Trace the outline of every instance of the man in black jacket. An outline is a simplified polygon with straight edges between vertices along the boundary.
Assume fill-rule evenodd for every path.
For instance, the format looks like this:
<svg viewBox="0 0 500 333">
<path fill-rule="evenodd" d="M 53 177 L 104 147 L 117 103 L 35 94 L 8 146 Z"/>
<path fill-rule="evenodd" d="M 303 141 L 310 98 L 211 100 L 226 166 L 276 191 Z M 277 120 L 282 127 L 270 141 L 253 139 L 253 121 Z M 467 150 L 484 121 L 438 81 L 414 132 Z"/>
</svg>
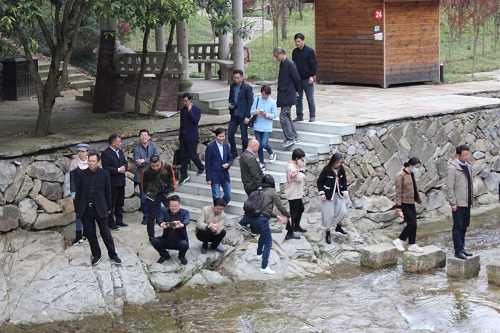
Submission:
<svg viewBox="0 0 500 333">
<path fill-rule="evenodd" d="M 82 219 L 86 236 L 89 242 L 93 258 L 91 262 L 93 266 L 99 263 L 101 259 L 101 250 L 97 239 L 95 222 L 99 227 L 101 237 L 108 251 L 108 255 L 115 264 L 120 265 L 121 261 L 116 252 L 114 242 L 107 223 L 108 214 L 111 210 L 111 186 L 109 173 L 105 170 L 99 168 L 100 156 L 96 153 L 90 153 L 88 157 L 88 169 L 82 170 L 78 169 L 75 176 L 75 185 L 76 189 L 75 200 L 75 206 L 77 217 Z"/>
<path fill-rule="evenodd" d="M 102 167 L 109 172 L 111 181 L 111 198 L 112 206 L 108 218 L 109 229 L 118 230 L 120 226 L 125 227 L 128 225 L 123 222 L 123 209 L 125 194 L 125 187 L 126 183 L 125 174 L 128 168 L 128 164 L 121 148 L 121 137 L 116 134 L 112 134 L 108 139 L 109 147 L 102 152 Z"/>
<path fill-rule="evenodd" d="M 292 60 L 296 65 L 300 80 L 300 87 L 296 107 L 296 112 L 297 116 L 293 121 L 303 121 L 303 95 L 305 91 L 309 110 L 309 122 L 314 122 L 315 120 L 314 84 L 315 80 L 317 65 L 315 51 L 304 43 L 305 37 L 302 33 L 297 33 L 294 37 L 296 47 L 292 53 Z"/>
</svg>

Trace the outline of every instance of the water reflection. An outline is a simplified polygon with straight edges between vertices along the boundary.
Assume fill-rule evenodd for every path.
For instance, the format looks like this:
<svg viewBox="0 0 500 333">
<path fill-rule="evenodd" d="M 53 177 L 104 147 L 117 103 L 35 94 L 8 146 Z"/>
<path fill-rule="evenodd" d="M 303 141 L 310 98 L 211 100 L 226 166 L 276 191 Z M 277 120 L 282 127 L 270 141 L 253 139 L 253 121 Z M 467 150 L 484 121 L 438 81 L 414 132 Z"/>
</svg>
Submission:
<svg viewBox="0 0 500 333">
<path fill-rule="evenodd" d="M 122 317 L 107 316 L 64 323 L 50 324 L 27 327 L 4 327 L 1 332 L 216 332 L 264 333 L 269 332 L 340 332 L 355 333 L 414 332 L 485 333 L 500 332 L 500 288 L 487 283 L 486 264 L 498 260 L 498 241 L 500 233 L 498 212 L 475 217 L 467 237 L 468 249 L 481 255 L 481 270 L 477 278 L 466 280 L 448 278 L 444 269 L 418 274 L 403 272 L 401 265 L 376 271 L 356 266 L 344 265 L 333 267 L 331 273 L 311 278 L 265 282 L 238 282 L 221 286 L 203 287 L 183 287 L 173 292 L 159 294 L 159 302 L 140 307 L 127 306 Z M 449 256 L 452 252 L 451 221 L 419 226 L 419 242 L 423 245 L 435 244 L 445 249 Z"/>
</svg>

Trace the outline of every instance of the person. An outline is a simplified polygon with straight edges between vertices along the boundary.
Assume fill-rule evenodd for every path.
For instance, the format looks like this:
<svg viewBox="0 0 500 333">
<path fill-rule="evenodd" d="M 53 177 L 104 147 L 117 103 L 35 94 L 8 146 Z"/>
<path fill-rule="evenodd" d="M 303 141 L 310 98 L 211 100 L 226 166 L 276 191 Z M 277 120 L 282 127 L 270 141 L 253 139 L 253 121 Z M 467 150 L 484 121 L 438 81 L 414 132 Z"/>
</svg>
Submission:
<svg viewBox="0 0 500 333">
<path fill-rule="evenodd" d="M 203 207 L 197 222 L 195 233 L 198 240 L 202 241 L 201 253 L 206 254 L 208 250 L 208 244 L 210 241 L 210 249 L 220 252 L 224 252 L 224 248 L 220 244 L 226 234 L 224 226 L 226 215 L 223 208 L 227 205 L 223 198 L 215 198 L 212 205 Z"/>
<path fill-rule="evenodd" d="M 125 173 L 128 169 L 128 165 L 121 147 L 122 146 L 121 137 L 117 134 L 111 134 L 108 139 L 109 146 L 102 152 L 102 167 L 109 172 L 111 180 L 111 193 L 112 207 L 108 217 L 109 228 L 113 230 L 118 230 L 119 226 L 124 227 L 128 226 L 123 221 L 123 209 L 125 194 L 125 186 L 126 184 Z"/>
<path fill-rule="evenodd" d="M 111 235 L 108 223 L 108 213 L 112 208 L 112 200 L 110 174 L 104 169 L 99 168 L 101 157 L 96 153 L 90 153 L 88 156 L 88 168 L 81 170 L 76 168 L 75 187 L 75 204 L 77 217 L 82 219 L 86 236 L 89 242 L 92 256 L 91 266 L 97 265 L 101 259 L 101 252 L 96 233 L 96 222 L 99 228 L 101 237 L 108 251 L 109 258 L 117 265 L 121 265 L 122 261 L 118 256 L 116 252 L 113 238 Z"/>
<path fill-rule="evenodd" d="M 315 112 L 314 91 L 314 85 L 317 67 L 315 51 L 310 47 L 305 44 L 305 36 L 301 33 L 297 33 L 294 37 L 296 47 L 292 53 L 292 60 L 296 65 L 300 80 L 299 93 L 296 106 L 296 117 L 293 121 L 303 121 L 303 96 L 305 91 L 309 110 L 309 122 L 314 122 L 316 114 Z"/>
<path fill-rule="evenodd" d="M 76 146 L 77 151 L 77 155 L 73 159 L 70 164 L 70 187 L 71 197 L 74 203 L 76 193 L 75 184 L 75 180 L 77 169 L 84 170 L 88 168 L 88 156 L 89 144 L 81 143 Z M 87 238 L 83 234 L 83 223 L 81 219 L 77 217 L 75 223 L 75 238 L 72 242 L 73 246 L 81 243 Z"/>
<path fill-rule="evenodd" d="M 329 162 L 322 170 L 317 181 L 317 185 L 321 198 L 321 202 L 320 206 L 322 218 L 322 224 L 326 231 L 325 239 L 327 244 L 331 244 L 331 234 L 330 230 L 336 225 L 335 231 L 344 234 L 349 234 L 343 227 L 345 219 L 347 215 L 347 209 L 345 200 L 348 196 L 346 173 L 342 165 L 343 159 L 341 153 L 334 153 Z"/>
<path fill-rule="evenodd" d="M 242 70 L 236 69 L 233 73 L 233 82 L 230 86 L 229 101 L 230 118 L 228 132 L 228 137 L 231 148 L 231 154 L 233 161 L 238 156 L 235 135 L 235 134 L 239 126 L 242 142 L 242 151 L 247 150 L 248 140 L 248 129 L 247 127 L 250 120 L 250 110 L 253 100 L 253 87 L 243 80 L 244 75 Z"/>
<path fill-rule="evenodd" d="M 288 163 L 286 169 L 286 174 L 287 182 L 285 190 L 285 196 L 289 203 L 292 224 L 286 226 L 287 232 L 285 239 L 298 239 L 301 237 L 294 234 L 294 231 L 302 232 L 306 232 L 307 230 L 301 227 L 300 224 L 301 218 L 304 211 L 304 205 L 302 200 L 306 176 L 304 173 L 305 159 L 305 152 L 299 148 L 295 148 L 292 153 L 292 159 Z"/>
<path fill-rule="evenodd" d="M 264 191 L 264 199 L 262 213 L 260 216 L 250 217 L 250 222 L 252 226 L 260 235 L 258 242 L 257 253 L 257 257 L 262 257 L 262 260 L 260 272 L 267 274 L 275 274 L 275 271 L 268 266 L 268 261 L 272 244 L 272 237 L 269 222 L 270 217 L 274 217 L 278 222 L 291 224 L 291 218 L 290 214 L 282 203 L 279 195 L 275 190 L 275 183 L 274 179 L 271 175 L 265 174 L 261 181 L 261 186 Z M 277 216 L 273 211 L 275 205 L 281 213 L 286 217 L 286 219 L 280 216 Z"/>
<path fill-rule="evenodd" d="M 263 171 L 260 167 L 258 160 L 257 162 L 256 154 L 259 148 L 259 142 L 255 139 L 249 140 L 247 149 L 241 154 L 240 159 L 240 167 L 241 177 L 243 185 L 245 192 L 248 196 L 254 191 L 260 187 L 262 178 L 264 176 Z M 239 221 L 239 226 L 245 231 L 253 234 L 251 229 L 248 226 L 250 222 L 248 218 L 244 217 Z"/>
<path fill-rule="evenodd" d="M 149 159 L 150 163 L 143 171 L 141 178 L 141 187 L 145 197 L 148 201 L 147 226 L 147 234 L 151 243 L 155 235 L 154 226 L 155 218 L 161 217 L 161 202 L 166 206 L 168 205 L 170 196 L 175 192 L 175 175 L 172 167 L 163 163 L 158 155 L 154 155 Z"/>
<path fill-rule="evenodd" d="M 415 178 L 415 174 L 419 171 L 421 164 L 420 160 L 416 157 L 412 157 L 404 164 L 404 168 L 396 174 L 395 179 L 396 190 L 395 205 L 396 211 L 399 216 L 403 216 L 406 225 L 399 237 L 392 242 L 399 251 L 405 251 L 404 242 L 407 238 L 409 243 L 408 251 L 421 253 L 425 251 L 416 244 L 417 223 L 415 202 L 421 203 Z"/>
<path fill-rule="evenodd" d="M 179 184 L 183 184 L 189 180 L 189 177 L 187 171 L 187 167 L 189 160 L 193 161 L 198 169 L 197 175 L 203 175 L 205 172 L 205 168 L 198 156 L 197 151 L 199 136 L 198 124 L 201 118 L 201 109 L 192 102 L 193 94 L 185 92 L 182 96 L 182 102 L 184 106 L 181 110 L 180 115 L 179 142 L 179 156 L 181 165 L 180 174 L 180 179 Z"/>
<path fill-rule="evenodd" d="M 190 221 L 190 217 L 189 212 L 185 209 L 181 208 L 181 201 L 179 196 L 174 194 L 175 195 L 170 196 L 169 206 L 162 209 L 162 213 L 158 222 L 159 226 L 163 229 L 163 235 L 160 237 L 156 237 L 150 242 L 160 255 L 158 262 L 160 264 L 171 258 L 168 249 L 174 249 L 179 251 L 178 258 L 183 265 L 187 265 L 186 253 L 189 248 L 189 241 L 186 227 Z"/>
<path fill-rule="evenodd" d="M 263 151 L 265 148 L 269 155 L 269 159 L 270 163 L 275 163 L 277 155 L 276 155 L 268 142 L 273 128 L 273 119 L 276 118 L 277 112 L 277 108 L 275 100 L 270 97 L 271 93 L 271 88 L 268 84 L 261 87 L 261 96 L 255 98 L 251 108 L 251 112 L 256 118 L 254 125 L 254 133 L 259 145 L 258 155 L 261 169 L 265 171 L 264 155 Z"/>
<path fill-rule="evenodd" d="M 446 181 L 446 197 L 451 207 L 453 220 L 452 234 L 455 254 L 458 259 L 466 260 L 468 256 L 474 255 L 464 249 L 466 232 L 470 222 L 470 213 L 473 202 L 473 195 L 472 166 L 468 163 L 470 155 L 470 148 L 466 145 L 460 145 L 456 147 L 456 159 L 449 165 Z"/>
<path fill-rule="evenodd" d="M 295 143 L 300 142 L 300 140 L 291 117 L 291 106 L 296 104 L 298 93 L 299 95 L 300 78 L 295 63 L 289 59 L 287 57 L 283 48 L 279 47 L 274 47 L 274 57 L 280 62 L 280 66 L 278 78 L 277 106 L 281 108 L 279 118 L 285 139 L 281 146 L 286 147 L 293 145 Z"/>
<path fill-rule="evenodd" d="M 135 185 L 139 184 L 139 195 L 141 202 L 141 210 L 143 214 L 142 224 L 145 225 L 147 224 L 148 212 L 148 201 L 142 190 L 141 181 L 142 173 L 145 169 L 150 163 L 150 157 L 154 155 L 160 156 L 160 154 L 157 144 L 151 141 L 151 137 L 149 132 L 145 129 L 141 129 L 139 132 L 139 137 L 140 143 L 136 145 L 133 149 L 133 158 L 137 168 L 134 175 L 134 181 Z"/>
<path fill-rule="evenodd" d="M 212 196 L 213 200 L 220 198 L 220 188 L 222 187 L 224 194 L 223 198 L 226 204 L 230 202 L 231 198 L 231 187 L 229 169 L 232 165 L 233 161 L 230 152 L 229 145 L 225 142 L 225 130 L 222 128 L 217 128 L 214 133 L 215 135 L 215 141 L 211 142 L 207 147 L 205 153 L 206 180 L 208 185 L 210 185 L 212 190 Z"/>
</svg>

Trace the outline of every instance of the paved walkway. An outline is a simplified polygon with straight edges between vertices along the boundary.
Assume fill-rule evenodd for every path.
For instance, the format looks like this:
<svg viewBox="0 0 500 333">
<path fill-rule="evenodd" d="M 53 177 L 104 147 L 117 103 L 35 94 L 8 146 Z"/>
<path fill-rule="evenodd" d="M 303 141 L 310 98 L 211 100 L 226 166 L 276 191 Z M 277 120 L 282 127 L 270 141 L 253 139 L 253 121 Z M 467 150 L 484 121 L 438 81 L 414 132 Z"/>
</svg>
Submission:
<svg viewBox="0 0 500 333">
<path fill-rule="evenodd" d="M 377 87 L 371 87 L 347 85 L 333 85 L 317 84 L 316 89 L 317 120 L 321 121 L 347 123 L 359 126 L 406 118 L 412 118 L 457 112 L 469 109 L 489 107 L 500 107 L 500 98 L 468 96 L 471 94 L 488 91 L 500 92 L 500 70 L 485 74 L 492 76 L 495 80 L 443 85 L 414 85 L 384 89 Z M 63 93 L 63 97 L 56 100 L 52 117 L 50 135 L 44 138 L 34 138 L 33 133 L 35 128 L 38 111 L 38 105 L 35 99 L 19 101 L 0 101 L 0 158 L 13 157 L 59 147 L 75 144 L 79 142 L 92 142 L 106 140 L 111 133 L 116 132 L 126 137 L 137 136 L 139 129 L 146 128 L 153 132 L 164 132 L 175 131 L 178 127 L 178 116 L 165 119 L 136 119 L 128 114 L 114 112 L 102 115 L 91 114 L 91 103 L 74 100 L 76 95 L 82 93 L 73 89 Z M 202 79 L 196 79 L 192 90 L 205 91 L 203 90 L 228 89 L 228 85 L 219 80 L 206 81 Z M 228 121 L 228 116 L 203 115 L 201 125 L 220 124 Z M 273 86 L 273 95 L 277 92 Z"/>
</svg>

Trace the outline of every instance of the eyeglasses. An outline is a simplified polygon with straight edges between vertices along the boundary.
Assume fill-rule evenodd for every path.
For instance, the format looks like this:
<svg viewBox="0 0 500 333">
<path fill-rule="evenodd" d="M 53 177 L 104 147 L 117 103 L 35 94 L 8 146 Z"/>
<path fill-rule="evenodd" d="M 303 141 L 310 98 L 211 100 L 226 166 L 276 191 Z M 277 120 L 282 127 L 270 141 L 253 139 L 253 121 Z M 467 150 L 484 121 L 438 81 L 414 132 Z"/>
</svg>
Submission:
<svg viewBox="0 0 500 333">
<path fill-rule="evenodd" d="M 459 156 L 466 157 L 470 157 L 470 154 L 462 154 Z"/>
</svg>

